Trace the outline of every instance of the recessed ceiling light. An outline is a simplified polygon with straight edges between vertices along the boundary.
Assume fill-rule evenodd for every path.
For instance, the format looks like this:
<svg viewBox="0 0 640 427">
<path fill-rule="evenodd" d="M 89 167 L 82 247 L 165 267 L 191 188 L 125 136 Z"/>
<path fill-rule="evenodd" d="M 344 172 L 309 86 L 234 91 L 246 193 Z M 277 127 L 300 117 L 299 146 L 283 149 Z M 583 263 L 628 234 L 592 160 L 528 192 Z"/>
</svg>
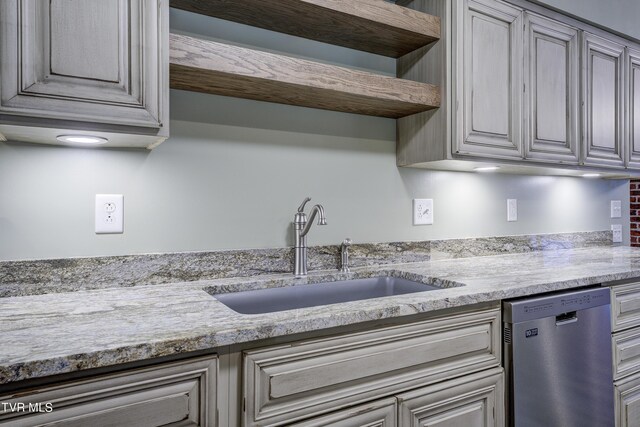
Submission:
<svg viewBox="0 0 640 427">
<path fill-rule="evenodd" d="M 104 144 L 108 142 L 108 139 L 101 137 L 94 136 L 88 135 L 61 135 L 56 137 L 57 140 L 69 144 L 94 145 Z"/>
<path fill-rule="evenodd" d="M 581 177 L 588 178 L 596 178 L 601 176 L 601 174 L 597 173 L 586 173 L 581 175 L 583 176 Z"/>
<path fill-rule="evenodd" d="M 498 170 L 500 168 L 497 166 L 486 166 L 484 167 L 478 167 L 474 168 L 474 171 L 479 172 L 490 172 Z"/>
</svg>

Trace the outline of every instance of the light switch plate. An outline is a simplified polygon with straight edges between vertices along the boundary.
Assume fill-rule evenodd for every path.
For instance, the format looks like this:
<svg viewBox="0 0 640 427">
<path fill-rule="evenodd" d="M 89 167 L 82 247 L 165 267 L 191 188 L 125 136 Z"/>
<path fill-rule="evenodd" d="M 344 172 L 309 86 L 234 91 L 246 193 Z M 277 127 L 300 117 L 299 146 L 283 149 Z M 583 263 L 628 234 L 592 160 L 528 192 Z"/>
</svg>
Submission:
<svg viewBox="0 0 640 427">
<path fill-rule="evenodd" d="M 621 218 L 621 201 L 619 200 L 611 200 L 610 207 L 611 212 L 610 215 L 611 218 Z"/>
<path fill-rule="evenodd" d="M 413 199 L 413 225 L 428 225 L 433 224 L 433 199 Z"/>
<path fill-rule="evenodd" d="M 509 222 L 513 222 L 517 221 L 518 217 L 517 199 L 507 199 L 507 221 Z"/>
<path fill-rule="evenodd" d="M 123 233 L 123 195 L 111 194 L 97 194 L 95 200 L 95 234 L 118 234 Z"/>
<path fill-rule="evenodd" d="M 623 239 L 622 238 L 622 225 L 618 224 L 614 224 L 610 226 L 613 234 L 613 243 L 622 243 Z"/>
</svg>

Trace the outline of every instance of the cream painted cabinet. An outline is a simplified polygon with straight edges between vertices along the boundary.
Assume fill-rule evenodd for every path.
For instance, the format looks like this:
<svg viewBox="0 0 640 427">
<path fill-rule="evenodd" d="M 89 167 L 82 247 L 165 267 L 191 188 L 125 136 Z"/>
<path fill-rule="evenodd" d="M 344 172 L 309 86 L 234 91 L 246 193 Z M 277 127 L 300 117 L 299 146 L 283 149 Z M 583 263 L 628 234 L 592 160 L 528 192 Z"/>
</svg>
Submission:
<svg viewBox="0 0 640 427">
<path fill-rule="evenodd" d="M 465 0 L 463 23 L 457 27 L 462 46 L 458 53 L 458 59 L 461 65 L 461 78 L 458 83 L 462 102 L 457 112 L 458 129 L 462 129 L 462 135 L 455 140 L 454 154 L 494 157 L 521 158 L 523 153 L 521 132 L 522 114 L 522 32 L 523 24 L 523 10 L 495 0 Z"/>
<path fill-rule="evenodd" d="M 0 401 L 6 403 L 5 407 L 22 404 L 29 410 L 11 412 L 0 409 L 0 425 L 5 423 L 15 427 L 41 425 L 53 425 L 61 427 L 139 426 L 143 427 L 176 426 L 190 426 L 215 427 L 217 416 L 216 404 L 218 359 L 214 356 L 200 358 L 129 371 L 32 390 L 21 391 L 12 395 L 0 396 Z"/>
<path fill-rule="evenodd" d="M 628 169 L 640 169 L 640 50 L 629 48 L 627 50 L 627 84 L 625 90 L 627 97 L 627 131 L 625 132 L 627 153 L 626 162 Z"/>
<path fill-rule="evenodd" d="M 579 89 L 580 85 L 578 30 L 550 19 L 527 12 L 525 16 L 524 67 L 525 78 L 524 127 L 524 141 L 525 157 L 536 161 L 553 163 L 578 164 L 579 130 Z"/>
<path fill-rule="evenodd" d="M 151 147 L 168 137 L 168 0 L 3 0 L 0 4 L 0 131 L 7 139 L 31 142 L 56 143 L 56 135 L 86 133 L 109 138 L 109 146 Z"/>
<path fill-rule="evenodd" d="M 624 46 L 601 37 L 585 32 L 583 36 L 583 56 L 582 60 L 583 68 L 583 135 L 582 160 L 584 164 L 603 167 L 624 168 L 624 137 L 623 133 L 624 125 L 624 85 L 625 77 L 624 56 L 625 50 Z"/>
</svg>

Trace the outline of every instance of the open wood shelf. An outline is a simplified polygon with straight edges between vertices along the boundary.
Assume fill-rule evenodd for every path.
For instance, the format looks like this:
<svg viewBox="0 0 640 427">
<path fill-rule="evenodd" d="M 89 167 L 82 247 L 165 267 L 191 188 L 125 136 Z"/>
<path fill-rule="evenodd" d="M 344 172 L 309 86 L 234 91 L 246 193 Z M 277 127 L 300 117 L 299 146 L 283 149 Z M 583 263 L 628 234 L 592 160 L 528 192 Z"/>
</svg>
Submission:
<svg viewBox="0 0 640 427">
<path fill-rule="evenodd" d="M 440 106 L 440 89 L 432 85 L 326 64 L 175 34 L 170 34 L 170 84 L 172 88 L 200 92 L 345 112 L 397 118 L 432 109 Z"/>
<path fill-rule="evenodd" d="M 170 0 L 171 7 L 297 36 L 387 56 L 397 58 L 439 39 L 440 35 L 440 18 L 380 0 Z"/>
</svg>

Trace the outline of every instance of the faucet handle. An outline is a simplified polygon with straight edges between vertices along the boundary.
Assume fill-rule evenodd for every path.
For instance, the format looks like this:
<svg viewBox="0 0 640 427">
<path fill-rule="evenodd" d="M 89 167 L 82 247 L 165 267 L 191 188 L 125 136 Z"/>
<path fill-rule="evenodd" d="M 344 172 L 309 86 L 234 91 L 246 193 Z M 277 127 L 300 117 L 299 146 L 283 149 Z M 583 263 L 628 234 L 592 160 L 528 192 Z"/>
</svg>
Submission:
<svg viewBox="0 0 640 427">
<path fill-rule="evenodd" d="M 303 213 L 304 211 L 305 206 L 307 202 L 311 201 L 311 199 L 310 197 L 306 197 L 302 203 L 299 207 L 298 209 L 298 213 Z"/>
<path fill-rule="evenodd" d="M 351 238 L 345 238 L 345 239 L 342 243 L 342 247 L 347 247 L 351 246 L 352 242 Z"/>
</svg>

